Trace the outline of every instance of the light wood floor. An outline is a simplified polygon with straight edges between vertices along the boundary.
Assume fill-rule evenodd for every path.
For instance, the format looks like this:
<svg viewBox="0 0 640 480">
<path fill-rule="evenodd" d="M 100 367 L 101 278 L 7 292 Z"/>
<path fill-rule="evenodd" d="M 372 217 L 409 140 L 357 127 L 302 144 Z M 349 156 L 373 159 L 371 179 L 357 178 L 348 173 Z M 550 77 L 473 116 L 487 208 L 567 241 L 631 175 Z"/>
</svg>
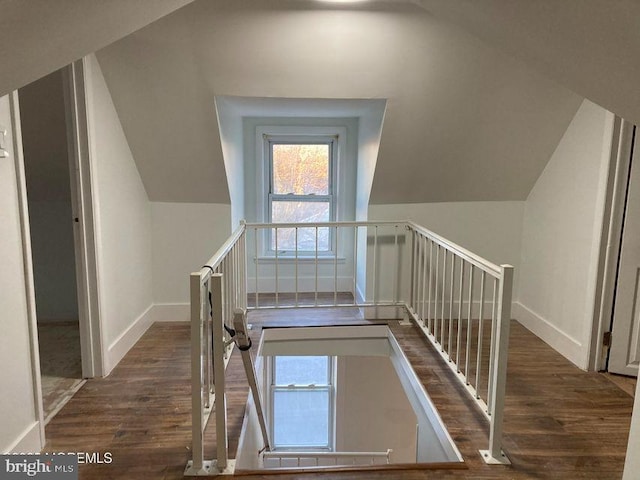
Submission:
<svg viewBox="0 0 640 480">
<path fill-rule="evenodd" d="M 485 466 L 477 451 L 487 445 L 487 422 L 416 327 L 389 324 L 435 404 L 465 460 L 466 469 L 453 471 L 440 470 L 282 475 L 287 478 L 360 479 L 571 479 L 621 479 L 633 401 L 631 396 L 602 374 L 582 372 L 515 321 L 512 326 L 506 406 L 505 448 L 513 463 L 511 467 Z M 153 325 L 108 378 L 89 381 L 47 426 L 47 451 L 112 452 L 114 461 L 109 465 L 85 465 L 80 467 L 80 478 L 87 479 L 175 479 L 180 478 L 190 452 L 189 325 L 174 323 Z M 251 314 L 250 321 L 256 326 L 253 335 L 258 336 L 263 326 L 269 326 L 361 323 L 362 319 L 351 309 L 325 309 Z M 239 355 L 234 352 L 227 374 L 229 414 L 230 451 L 235 453 L 248 391 Z M 208 456 L 213 458 L 215 443 L 214 429 L 211 423 L 207 432 Z"/>
</svg>

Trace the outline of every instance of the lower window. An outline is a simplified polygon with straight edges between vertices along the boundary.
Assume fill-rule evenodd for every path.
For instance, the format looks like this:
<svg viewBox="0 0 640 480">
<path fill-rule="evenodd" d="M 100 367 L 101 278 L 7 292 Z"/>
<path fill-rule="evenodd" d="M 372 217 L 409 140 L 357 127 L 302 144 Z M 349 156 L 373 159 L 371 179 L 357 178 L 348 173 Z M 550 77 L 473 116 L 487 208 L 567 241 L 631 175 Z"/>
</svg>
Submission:
<svg viewBox="0 0 640 480">
<path fill-rule="evenodd" d="M 300 449 L 333 450 L 333 410 L 334 406 L 333 391 L 333 364 L 332 357 L 324 356 L 274 356 L 271 365 L 271 436 L 274 449 Z"/>
</svg>

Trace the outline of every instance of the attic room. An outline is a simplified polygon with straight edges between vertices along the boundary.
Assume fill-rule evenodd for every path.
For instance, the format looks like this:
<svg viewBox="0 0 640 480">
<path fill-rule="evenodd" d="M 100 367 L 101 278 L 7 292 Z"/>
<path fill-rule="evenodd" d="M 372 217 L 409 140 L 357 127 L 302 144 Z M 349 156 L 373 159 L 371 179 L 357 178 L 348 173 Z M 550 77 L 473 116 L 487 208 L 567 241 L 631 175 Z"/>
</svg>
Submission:
<svg viewBox="0 0 640 480">
<path fill-rule="evenodd" d="M 633 478 L 639 462 L 640 406 L 634 405 L 638 334 L 635 316 L 636 266 L 634 126 L 640 119 L 638 90 L 640 47 L 635 21 L 640 11 L 635 1 L 380 0 L 353 2 L 302 0 L 159 0 L 139 3 L 119 0 L 107 4 L 1 1 L 0 36 L 5 43 L 0 59 L 0 170 L 4 267 L 0 273 L 4 331 L 0 353 L 0 377 L 5 393 L 0 399 L 0 452 L 112 451 L 114 464 L 80 466 L 82 478 L 129 478 L 132 473 L 151 478 L 181 478 L 189 452 L 189 368 L 190 274 L 203 266 L 240 226 L 274 222 L 272 202 L 300 200 L 271 195 L 265 160 L 270 144 L 292 136 L 335 139 L 336 164 L 326 174 L 332 195 L 315 192 L 314 205 L 327 200 L 327 221 L 379 224 L 410 221 L 496 265 L 513 265 L 512 327 L 506 388 L 504 448 L 514 467 L 486 467 L 476 453 L 488 434 L 484 416 L 466 412 L 463 426 L 437 393 L 430 392 L 464 457 L 467 469 L 446 471 L 453 479 L 495 474 L 495 478 L 554 478 L 555 471 L 586 478 Z M 318 227 L 315 254 L 301 260 L 300 291 L 312 291 L 315 261 L 315 285 L 364 305 L 386 295 L 408 297 L 408 284 L 396 282 L 386 290 L 370 279 L 380 267 L 366 253 L 373 241 L 356 228 L 328 234 L 327 258 L 318 260 Z M 247 229 L 247 257 L 245 301 L 258 308 L 258 295 L 298 295 L 298 237 L 287 254 L 279 234 L 260 240 Z M 47 382 L 43 330 L 53 322 L 74 324 L 75 371 L 63 400 L 51 413 L 43 402 L 43 382 Z M 229 384 L 243 394 L 229 404 L 229 432 L 238 434 L 249 389 L 234 351 Z M 384 261 L 396 247 L 407 263 L 410 239 L 395 226 L 379 247 Z M 295 256 L 295 289 L 284 258 L 278 282 L 278 252 Z M 55 224 L 43 205 L 54 201 L 69 207 Z M 559 446 L 556 459 L 541 450 L 550 435 Z M 148 376 L 155 366 L 165 369 L 167 385 Z M 92 440 L 86 423 L 105 424 L 105 430 Z M 449 372 L 436 368 L 429 379 L 439 385 Z M 131 460 L 136 446 L 144 445 L 145 462 Z M 68 258 L 47 248 L 57 247 L 65 236 Z M 58 195 L 52 185 L 62 174 L 65 192 Z M 445 256 L 453 312 L 454 284 Z M 147 401 L 160 402 L 158 409 L 145 409 Z M 63 310 L 68 296 L 78 304 Z M 159 415 L 171 406 L 176 417 Z M 458 400 L 473 413 L 472 401 Z M 70 170 L 59 175 L 58 162 Z M 230 437 L 232 451 L 239 439 Z"/>
</svg>

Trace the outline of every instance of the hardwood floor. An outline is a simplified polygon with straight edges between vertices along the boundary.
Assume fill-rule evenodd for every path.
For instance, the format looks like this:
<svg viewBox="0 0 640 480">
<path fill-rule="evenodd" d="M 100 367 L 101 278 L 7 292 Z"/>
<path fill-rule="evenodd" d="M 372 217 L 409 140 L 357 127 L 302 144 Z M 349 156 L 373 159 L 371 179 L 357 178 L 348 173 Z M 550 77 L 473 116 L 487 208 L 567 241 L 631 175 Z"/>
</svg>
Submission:
<svg viewBox="0 0 640 480">
<path fill-rule="evenodd" d="M 38 321 L 38 332 L 41 375 L 41 384 L 45 422 L 46 424 L 74 394 L 83 382 L 78 321 L 52 321 Z"/>
<path fill-rule="evenodd" d="M 488 443 L 486 420 L 450 373 L 448 368 L 416 327 L 390 322 L 390 326 L 434 402 L 465 460 L 465 470 L 415 470 L 281 475 L 285 478 L 307 479 L 316 478 L 349 480 L 382 479 L 618 479 L 622 474 L 633 399 L 603 375 L 581 371 L 515 321 L 512 327 L 506 403 L 505 448 L 513 463 L 511 467 L 485 465 L 477 452 Z M 111 452 L 114 460 L 109 464 L 81 465 L 81 479 L 180 479 L 190 452 L 190 402 L 189 325 L 182 323 L 154 324 L 108 378 L 89 381 L 47 426 L 47 451 Z M 353 309 L 314 310 L 252 313 L 249 320 L 254 326 L 252 336 L 258 337 L 262 327 L 269 326 L 363 323 Z M 248 391 L 239 355 L 235 351 L 227 370 L 230 452 L 235 453 Z M 207 457 L 214 456 L 215 438 L 213 418 L 207 431 Z M 246 478 L 274 478 L 261 475 Z"/>
<path fill-rule="evenodd" d="M 620 388 L 631 396 L 631 397 L 635 397 L 636 386 L 637 380 L 635 377 L 631 377 L 622 375 L 614 374 L 606 372 L 601 372 L 607 379 L 615 384 Z"/>
</svg>

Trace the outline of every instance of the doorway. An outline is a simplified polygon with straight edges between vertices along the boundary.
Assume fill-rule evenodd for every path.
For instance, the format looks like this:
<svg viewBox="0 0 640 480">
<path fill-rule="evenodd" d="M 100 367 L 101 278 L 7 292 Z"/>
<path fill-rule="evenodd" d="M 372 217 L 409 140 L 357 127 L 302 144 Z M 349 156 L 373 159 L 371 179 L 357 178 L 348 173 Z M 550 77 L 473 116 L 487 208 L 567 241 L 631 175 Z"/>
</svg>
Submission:
<svg viewBox="0 0 640 480">
<path fill-rule="evenodd" d="M 83 384 L 82 356 L 76 258 L 76 243 L 74 239 L 74 219 L 72 203 L 72 191 L 66 98 L 64 91 L 63 71 L 59 70 L 24 87 L 19 89 L 20 115 L 33 265 L 36 311 L 44 418 L 45 424 L 54 416 Z"/>
<path fill-rule="evenodd" d="M 640 144 L 637 127 L 633 127 L 631 141 L 630 164 L 627 171 L 623 219 L 617 269 L 611 326 L 611 339 L 607 362 L 607 370 L 612 373 L 637 377 L 640 363 Z"/>
</svg>

